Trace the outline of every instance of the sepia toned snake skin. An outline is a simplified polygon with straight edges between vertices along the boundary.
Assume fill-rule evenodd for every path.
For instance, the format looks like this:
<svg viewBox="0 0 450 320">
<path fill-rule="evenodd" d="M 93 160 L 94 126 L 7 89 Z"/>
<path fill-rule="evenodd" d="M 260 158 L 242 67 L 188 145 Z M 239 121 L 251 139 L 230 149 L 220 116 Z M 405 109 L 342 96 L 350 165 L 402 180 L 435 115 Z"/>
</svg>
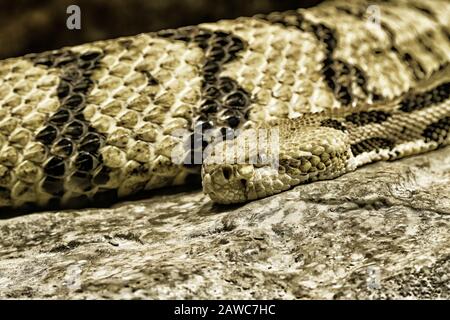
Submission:
<svg viewBox="0 0 450 320">
<path fill-rule="evenodd" d="M 189 183 L 202 172 L 203 189 L 215 201 L 221 203 L 244 202 L 277 193 L 303 182 L 333 178 L 370 162 L 395 159 L 432 150 L 449 143 L 450 115 L 450 1 L 365 1 L 328 1 L 314 8 L 242 18 L 98 42 L 0 61 L 0 208 L 70 206 L 123 197 L 139 191 Z M 217 143 L 211 154 L 204 160 L 200 154 L 212 143 L 202 134 L 209 129 L 226 138 L 233 129 L 277 128 L 279 143 L 277 168 L 263 164 L 217 163 L 213 160 L 217 153 L 231 154 L 238 147 L 246 144 L 247 135 L 243 134 L 232 140 Z M 183 162 L 175 162 L 172 157 L 176 148 L 181 151 Z M 246 150 L 252 155 L 256 146 L 249 145 Z M 192 163 L 200 155 L 200 164 Z"/>
</svg>

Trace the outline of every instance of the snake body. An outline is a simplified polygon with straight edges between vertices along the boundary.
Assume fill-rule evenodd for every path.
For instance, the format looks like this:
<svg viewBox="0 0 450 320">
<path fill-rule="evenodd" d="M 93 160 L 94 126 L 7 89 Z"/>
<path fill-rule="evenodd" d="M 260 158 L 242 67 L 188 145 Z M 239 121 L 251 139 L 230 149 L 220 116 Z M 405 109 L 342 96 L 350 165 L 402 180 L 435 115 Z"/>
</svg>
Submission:
<svg viewBox="0 0 450 320">
<path fill-rule="evenodd" d="M 0 61 L 0 207 L 53 206 L 71 206 L 100 199 L 122 197 L 139 191 L 188 183 L 202 172 L 204 190 L 215 202 L 226 203 L 247 201 L 280 192 L 300 183 L 322 179 L 330 179 L 370 162 L 398 158 L 431 150 L 449 143 L 450 116 L 449 85 L 450 36 L 450 3 L 446 1 L 401 0 L 397 1 L 330 1 L 313 8 L 222 21 L 98 42 Z M 278 142 L 277 167 L 261 163 L 236 163 L 235 150 L 243 145 L 248 157 L 257 156 L 258 143 L 249 146 L 247 132 L 263 128 L 276 130 Z M 246 129 L 236 139 L 220 142 L 235 129 Z M 218 155 L 229 155 L 231 163 L 215 162 Z M 212 150 L 205 159 L 204 152 L 209 146 Z"/>
</svg>

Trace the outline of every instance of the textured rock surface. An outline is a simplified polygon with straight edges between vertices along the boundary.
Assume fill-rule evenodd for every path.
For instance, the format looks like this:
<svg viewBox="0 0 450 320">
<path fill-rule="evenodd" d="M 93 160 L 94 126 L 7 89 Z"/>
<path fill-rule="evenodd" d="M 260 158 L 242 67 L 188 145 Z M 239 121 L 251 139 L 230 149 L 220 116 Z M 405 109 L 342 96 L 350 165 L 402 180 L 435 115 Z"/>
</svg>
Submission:
<svg viewBox="0 0 450 320">
<path fill-rule="evenodd" d="M 317 298 L 450 298 L 450 147 L 439 151 L 394 162 L 371 165 L 332 181 L 324 181 L 298 187 L 288 192 L 238 207 L 216 207 L 199 191 L 155 195 L 144 200 L 137 200 L 119 204 L 112 208 L 38 213 L 0 221 L 0 298 Z"/>
</svg>

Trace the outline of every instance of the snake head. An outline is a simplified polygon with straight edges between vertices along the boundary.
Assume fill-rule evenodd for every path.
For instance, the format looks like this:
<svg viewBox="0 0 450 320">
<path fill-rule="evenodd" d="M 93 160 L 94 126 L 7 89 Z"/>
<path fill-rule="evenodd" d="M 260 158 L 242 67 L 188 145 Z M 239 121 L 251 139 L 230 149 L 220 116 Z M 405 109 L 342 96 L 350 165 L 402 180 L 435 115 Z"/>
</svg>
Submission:
<svg viewBox="0 0 450 320">
<path fill-rule="evenodd" d="M 345 133 L 332 128 L 322 127 L 301 127 L 293 125 L 289 126 L 285 123 L 283 128 L 277 127 L 269 133 L 264 135 L 266 140 L 265 144 L 258 133 L 245 131 L 234 140 L 221 142 L 217 144 L 203 162 L 202 170 L 203 190 L 215 202 L 224 204 L 244 202 L 272 195 L 286 190 L 298 184 L 321 179 L 329 179 L 343 174 L 347 169 L 347 163 L 350 156 L 348 138 Z"/>
</svg>

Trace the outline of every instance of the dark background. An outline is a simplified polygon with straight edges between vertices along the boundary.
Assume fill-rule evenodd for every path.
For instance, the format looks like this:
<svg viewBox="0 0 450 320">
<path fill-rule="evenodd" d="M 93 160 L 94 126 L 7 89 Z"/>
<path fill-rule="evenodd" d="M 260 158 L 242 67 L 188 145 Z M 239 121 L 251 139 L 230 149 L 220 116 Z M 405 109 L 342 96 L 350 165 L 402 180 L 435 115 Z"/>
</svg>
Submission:
<svg viewBox="0 0 450 320">
<path fill-rule="evenodd" d="M 0 59 L 22 55 L 32 52 L 37 52 L 98 40 L 158 30 L 214 21 L 225 18 L 234 18 L 240 16 L 249 16 L 259 13 L 288 10 L 317 4 L 321 0 L 192 0 L 38 0 L 0 0 Z M 77 4 L 81 10 L 81 30 L 69 30 L 66 26 L 66 20 L 69 16 L 66 12 L 67 6 Z"/>
</svg>

